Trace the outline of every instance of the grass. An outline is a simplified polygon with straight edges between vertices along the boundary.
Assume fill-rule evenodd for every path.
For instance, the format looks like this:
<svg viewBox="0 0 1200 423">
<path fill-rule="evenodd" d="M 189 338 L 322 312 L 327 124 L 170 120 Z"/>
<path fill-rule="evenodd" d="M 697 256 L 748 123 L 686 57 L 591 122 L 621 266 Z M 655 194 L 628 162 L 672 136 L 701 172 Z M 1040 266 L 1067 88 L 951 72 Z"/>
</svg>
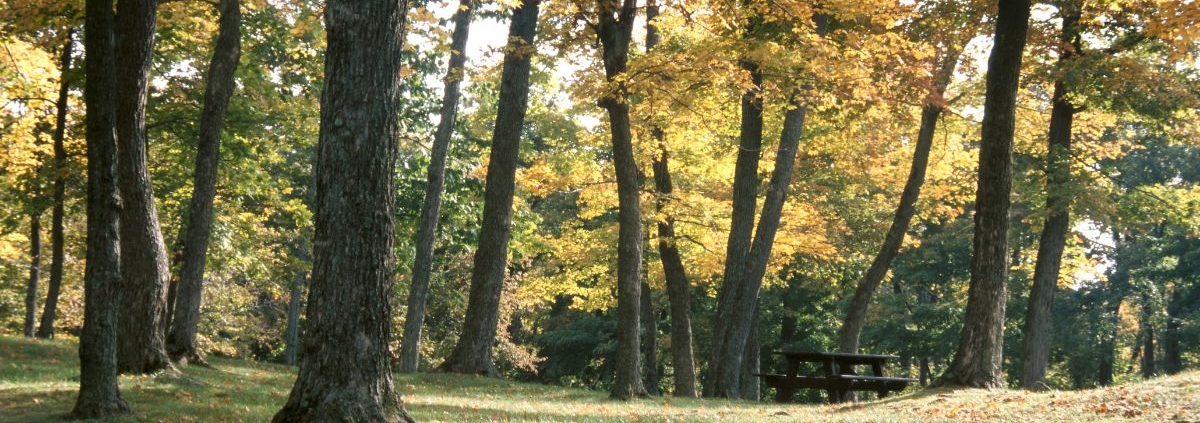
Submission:
<svg viewBox="0 0 1200 423">
<path fill-rule="evenodd" d="M 885 422 L 999 421 L 1024 422 L 1070 422 L 1093 421 L 1136 422 L 1200 422 L 1200 372 L 1194 372 L 1106 389 L 1037 393 L 1009 390 L 920 390 L 891 398 L 836 406 L 762 403 L 663 397 L 626 402 L 610 401 L 603 392 L 444 374 L 396 375 L 395 383 L 413 417 L 422 422 Z M 191 366 L 179 377 L 121 377 L 122 394 L 135 410 L 133 415 L 110 420 L 114 422 L 266 422 L 285 401 L 295 373 L 291 368 L 277 365 L 213 358 L 214 369 Z M 78 385 L 77 344 L 69 341 L 39 341 L 0 336 L 0 422 L 61 422 L 73 405 Z"/>
</svg>

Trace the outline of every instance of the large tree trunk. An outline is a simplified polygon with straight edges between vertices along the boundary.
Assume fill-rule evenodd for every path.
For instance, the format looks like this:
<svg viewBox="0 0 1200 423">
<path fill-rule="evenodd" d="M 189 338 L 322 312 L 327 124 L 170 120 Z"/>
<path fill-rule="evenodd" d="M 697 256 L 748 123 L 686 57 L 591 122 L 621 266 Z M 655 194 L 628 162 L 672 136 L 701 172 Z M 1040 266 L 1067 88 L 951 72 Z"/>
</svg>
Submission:
<svg viewBox="0 0 1200 423">
<path fill-rule="evenodd" d="M 980 147 L 980 163 L 974 222 L 973 251 L 968 299 L 959 347 L 951 363 L 937 383 L 941 385 L 960 385 L 978 387 L 1004 387 L 1002 368 L 1003 328 L 1007 296 L 1009 211 L 1012 180 L 1012 151 L 1017 89 L 1030 12 L 1030 0 L 1001 0 L 999 7 L 993 48 L 989 58 Z"/>
<path fill-rule="evenodd" d="M 34 214 L 30 216 L 30 251 L 31 259 L 29 276 L 25 301 L 24 337 L 33 337 L 34 333 L 36 318 L 36 303 L 41 266 L 41 229 L 40 216 Z"/>
<path fill-rule="evenodd" d="M 743 397 L 740 374 L 743 370 L 745 351 L 757 309 L 758 297 L 779 224 L 795 161 L 795 156 L 804 126 L 806 109 L 794 96 L 785 115 L 775 161 L 763 205 L 763 209 L 749 249 L 739 258 L 732 258 L 743 262 L 733 268 L 737 273 L 726 273 L 722 288 L 728 290 L 725 303 L 718 303 L 717 326 L 718 331 L 714 333 L 714 354 L 710 366 L 710 382 L 706 387 L 706 395 L 718 397 L 735 398 Z M 754 198 L 752 191 L 750 197 L 744 200 L 753 204 Z M 726 257 L 726 270 L 730 270 L 728 263 L 731 258 Z M 729 236 L 733 244 L 734 233 Z"/>
<path fill-rule="evenodd" d="M 1182 371 L 1183 363 L 1181 350 L 1180 333 L 1181 326 L 1180 322 L 1181 318 L 1180 313 L 1183 303 L 1183 298 L 1180 287 L 1176 287 L 1172 293 L 1171 300 L 1168 304 L 1166 311 L 1167 312 L 1165 330 L 1163 336 L 1164 371 L 1169 375 L 1174 375 Z"/>
<path fill-rule="evenodd" d="M 230 98 L 234 89 L 234 73 L 240 57 L 240 35 L 241 13 L 239 0 L 221 0 L 218 34 L 208 71 L 203 110 L 201 115 L 193 184 L 193 190 L 180 270 L 179 285 L 175 300 L 171 329 L 167 338 L 167 349 L 171 359 L 185 365 L 189 362 L 204 363 L 204 359 L 197 350 L 196 341 L 202 297 L 206 254 L 211 231 L 219 155 L 220 138 Z"/>
<path fill-rule="evenodd" d="M 677 243 L 674 217 L 665 213 L 673 193 L 673 185 L 669 163 L 669 152 L 662 129 L 654 126 L 651 131 L 659 150 L 652 163 L 653 177 L 657 194 L 656 206 L 660 213 L 665 214 L 657 222 L 658 249 L 664 272 L 671 317 L 671 350 L 674 375 L 673 395 L 677 397 L 696 397 L 696 379 L 691 316 L 691 288 Z M 657 27 L 653 22 L 658 14 L 659 8 L 655 0 L 648 0 L 646 6 L 647 25 L 646 48 L 648 52 L 658 44 L 659 38 Z"/>
<path fill-rule="evenodd" d="M 492 348 L 495 342 L 499 317 L 499 306 L 506 269 L 517 161 L 529 90 L 529 81 L 540 0 L 523 0 L 520 7 L 514 10 L 509 30 L 509 42 L 504 59 L 493 140 L 486 179 L 483 217 L 478 249 L 475 254 L 471 285 L 464 326 L 456 345 L 440 370 L 458 373 L 498 375 L 491 358 Z"/>
<path fill-rule="evenodd" d="M 741 398 L 746 400 L 757 401 L 761 399 L 761 379 L 754 374 L 760 373 L 761 365 L 761 345 L 758 334 L 759 318 L 759 313 L 756 311 L 753 318 L 747 340 L 744 358 L 744 364 L 742 368 L 740 387 L 742 392 Z"/>
<path fill-rule="evenodd" d="M 653 304 L 652 291 L 647 281 L 643 278 L 641 284 L 640 318 L 643 331 L 643 335 L 641 348 L 644 359 L 643 365 L 644 369 L 644 385 L 649 396 L 658 396 L 662 394 L 660 387 L 661 375 L 658 368 L 657 349 L 657 328 Z"/>
<path fill-rule="evenodd" d="M 117 3 L 116 28 L 116 128 L 118 147 L 118 184 L 122 197 L 121 220 L 121 284 L 118 355 L 118 368 L 121 373 L 142 374 L 173 368 L 166 354 L 164 338 L 165 299 L 168 270 L 165 251 L 147 165 L 147 144 L 145 126 L 145 111 L 148 77 L 155 33 L 155 16 L 157 5 L 156 0 L 124 0 Z"/>
<path fill-rule="evenodd" d="M 921 120 L 909 174 L 891 225 L 879 250 L 867 271 L 860 280 L 847 310 L 839 335 L 839 351 L 854 353 L 858 351 L 860 334 L 866 322 L 867 310 L 874 293 L 882 282 L 897 255 L 916 209 L 915 205 L 924 182 L 927 165 L 938 120 L 946 106 L 944 96 L 945 90 L 952 77 L 958 61 L 960 49 L 956 47 L 945 52 L 938 71 L 922 110 Z"/>
<path fill-rule="evenodd" d="M 307 272 L 303 269 L 297 269 L 296 274 L 291 285 L 290 290 L 287 324 L 285 331 L 285 340 L 284 363 L 288 365 L 295 365 L 297 361 L 297 354 L 300 338 L 299 319 L 302 307 L 302 292 Z"/>
<path fill-rule="evenodd" d="M 405 323 L 401 343 L 398 371 L 406 373 L 418 372 L 421 335 L 431 275 L 434 247 L 445 180 L 447 150 L 453 134 L 461 83 L 466 59 L 465 52 L 475 0 L 461 0 L 453 19 L 454 27 L 451 39 L 450 54 L 441 107 L 439 124 L 433 140 L 424 199 L 416 242 L 416 255 L 413 267 L 413 275 L 408 297 Z"/>
<path fill-rule="evenodd" d="M 315 180 L 313 269 L 298 376 L 285 405 L 274 417 L 272 422 L 411 422 L 393 386 L 388 345 L 391 333 L 390 297 L 394 286 L 394 174 L 398 149 L 402 51 L 408 2 L 391 0 L 331 0 L 326 8 L 327 48 Z"/>
<path fill-rule="evenodd" d="M 116 362 L 117 336 L 117 304 L 120 283 L 118 226 L 121 202 L 117 186 L 117 148 L 114 136 L 115 112 L 114 18 L 112 0 L 87 0 L 85 19 L 85 77 L 84 98 L 86 113 L 87 167 L 87 220 L 86 263 L 84 279 L 84 320 L 79 342 L 80 374 L 80 389 L 71 415 L 76 418 L 87 419 L 130 413 L 130 408 L 120 395 Z"/>
<path fill-rule="evenodd" d="M 640 197 L 640 176 L 633 148 L 629 106 L 621 88 L 614 88 L 599 100 L 600 105 L 605 108 L 610 120 L 611 143 L 617 184 L 618 200 L 617 312 L 618 316 L 615 376 L 610 396 L 616 399 L 627 399 L 647 395 L 640 373 L 641 366 L 639 353 L 641 320 L 638 310 L 641 299 L 641 274 L 643 238 Z M 613 0 L 597 0 L 599 16 L 595 32 L 602 46 L 602 55 L 606 78 L 610 84 L 620 84 L 615 80 L 624 74 L 627 64 L 633 25 L 636 14 L 636 1 L 624 0 L 619 5 Z"/>
<path fill-rule="evenodd" d="M 54 160 L 54 184 L 51 229 L 51 266 L 46 299 L 36 336 L 40 338 L 53 338 L 58 302 L 62 283 L 64 263 L 64 232 L 63 228 L 65 195 L 65 166 L 67 158 L 64 143 L 70 84 L 67 75 L 72 65 L 75 29 L 71 28 L 68 32 L 63 48 L 60 66 L 60 84 L 56 105 L 56 121 L 53 136 Z"/>
<path fill-rule="evenodd" d="M 736 394 L 727 391 L 719 373 L 724 365 L 726 336 L 733 306 L 730 298 L 738 287 L 734 276 L 741 274 L 751 240 L 755 210 L 755 200 L 758 187 L 757 173 L 763 128 L 763 104 L 758 92 L 762 82 L 762 74 L 757 64 L 748 60 L 743 60 L 740 67 L 748 73 L 753 86 L 743 93 L 741 100 L 741 113 L 739 141 L 732 192 L 732 203 L 731 222 L 724 265 L 725 280 L 718 289 L 718 306 L 714 324 L 711 359 L 702 394 L 707 397 L 724 397 L 737 398 Z"/>
<path fill-rule="evenodd" d="M 1141 352 L 1140 369 L 1143 378 L 1152 378 L 1157 373 L 1156 368 L 1155 349 L 1156 343 L 1154 326 L 1151 320 L 1153 313 L 1151 309 L 1149 294 L 1142 293 L 1142 311 L 1139 323 L 1141 327 L 1142 336 L 1140 337 L 1141 345 L 1136 347 Z"/>
<path fill-rule="evenodd" d="M 1042 390 L 1047 388 L 1045 374 L 1049 359 L 1053 298 L 1058 282 L 1062 257 L 1070 225 L 1069 208 L 1072 198 L 1069 192 L 1072 131 L 1075 108 L 1069 101 L 1066 83 L 1061 78 L 1056 81 L 1048 137 L 1049 148 L 1047 155 L 1046 208 L 1047 214 L 1040 240 L 1023 332 L 1021 386 L 1026 389 Z M 1059 8 L 1062 19 L 1061 48 L 1058 61 L 1061 66 L 1068 63 L 1075 55 L 1082 43 L 1077 29 L 1081 11 L 1073 0 L 1059 1 Z"/>
</svg>

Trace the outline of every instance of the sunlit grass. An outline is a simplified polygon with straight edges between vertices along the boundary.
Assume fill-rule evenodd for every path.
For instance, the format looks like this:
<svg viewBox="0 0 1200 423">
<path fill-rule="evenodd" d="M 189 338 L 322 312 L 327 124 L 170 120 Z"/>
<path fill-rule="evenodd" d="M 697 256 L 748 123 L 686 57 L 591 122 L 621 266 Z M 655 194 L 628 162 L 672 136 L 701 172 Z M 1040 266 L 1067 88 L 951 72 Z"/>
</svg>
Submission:
<svg viewBox="0 0 1200 423">
<path fill-rule="evenodd" d="M 505 381 L 487 378 L 438 374 L 396 375 L 395 383 L 411 414 L 420 422 L 781 422 L 930 422 L 953 421 L 1067 422 L 1090 421 L 1149 422 L 1200 422 L 1200 371 L 1181 375 L 1112 388 L 1082 391 L 1036 393 L 1008 390 L 924 390 L 890 398 L 843 405 L 786 405 L 718 400 L 703 400 L 663 397 L 624 402 L 610 401 L 604 392 Z M 122 394 L 135 410 L 134 415 L 108 421 L 121 422 L 265 422 L 282 406 L 295 375 L 294 370 L 285 366 L 212 358 L 213 369 L 190 366 L 179 376 L 121 377 Z M 0 336 L 0 422 L 36 422 L 61 421 L 73 405 L 78 385 L 77 343 L 69 341 L 37 341 Z"/>
</svg>

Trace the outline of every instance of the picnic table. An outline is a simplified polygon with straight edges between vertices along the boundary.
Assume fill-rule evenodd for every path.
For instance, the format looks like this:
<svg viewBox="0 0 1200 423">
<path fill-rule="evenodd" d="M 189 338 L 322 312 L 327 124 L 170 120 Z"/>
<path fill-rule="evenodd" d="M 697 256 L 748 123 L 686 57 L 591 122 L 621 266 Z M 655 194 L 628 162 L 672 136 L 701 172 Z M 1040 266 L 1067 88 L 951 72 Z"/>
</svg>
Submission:
<svg viewBox="0 0 1200 423">
<path fill-rule="evenodd" d="M 888 355 L 825 352 L 781 351 L 772 353 L 784 357 L 787 362 L 787 371 L 783 374 L 757 374 L 767 385 L 776 389 L 776 402 L 790 402 L 796 389 L 824 389 L 827 393 L 831 404 L 847 400 L 851 391 L 876 391 L 882 399 L 892 392 L 902 390 L 917 379 L 885 376 L 884 366 L 887 361 L 898 359 L 898 356 Z M 801 367 L 805 363 L 816 363 L 820 368 L 810 374 L 804 375 L 799 374 Z M 871 375 L 860 374 L 855 366 L 870 366 Z"/>
</svg>

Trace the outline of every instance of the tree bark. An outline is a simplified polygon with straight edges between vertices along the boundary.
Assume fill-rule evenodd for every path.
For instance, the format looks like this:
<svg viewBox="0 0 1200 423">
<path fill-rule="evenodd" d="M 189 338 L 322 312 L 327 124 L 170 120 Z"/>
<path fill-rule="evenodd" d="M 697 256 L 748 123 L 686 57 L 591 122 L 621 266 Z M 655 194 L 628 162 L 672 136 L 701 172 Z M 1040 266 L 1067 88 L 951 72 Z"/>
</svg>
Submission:
<svg viewBox="0 0 1200 423">
<path fill-rule="evenodd" d="M 118 184 L 123 202 L 120 219 L 121 243 L 121 285 L 118 351 L 118 368 L 121 373 L 146 374 L 173 368 L 166 354 L 164 338 L 165 295 L 168 270 L 164 245 L 147 164 L 147 141 L 145 133 L 145 111 L 148 77 L 155 33 L 155 16 L 157 5 L 156 0 L 124 0 L 117 3 L 116 28 L 116 128 L 118 147 Z"/>
<path fill-rule="evenodd" d="M 24 337 L 34 337 L 34 332 L 36 319 L 37 297 L 41 266 L 41 229 L 40 216 L 33 214 L 30 217 L 30 247 L 31 261 L 25 303 Z"/>
<path fill-rule="evenodd" d="M 662 215 L 657 221 L 658 249 L 664 272 L 671 317 L 671 351 L 674 374 L 673 395 L 677 397 L 696 397 L 696 379 L 691 316 L 691 288 L 677 243 L 674 217 L 665 212 L 673 194 L 673 185 L 669 163 L 669 151 L 662 128 L 653 127 L 651 133 L 658 146 L 658 153 L 652 160 L 652 172 L 657 194 L 656 207 Z M 647 25 L 646 48 L 648 52 L 658 44 L 659 38 L 657 27 L 653 22 L 658 15 L 659 7 L 655 0 L 648 0 L 646 6 Z"/>
<path fill-rule="evenodd" d="M 221 134 L 229 102 L 234 89 L 234 72 L 240 59 L 241 13 L 239 0 L 220 0 L 219 30 L 208 71 L 203 110 L 201 115 L 191 202 L 180 270 L 179 282 L 170 332 L 167 338 L 167 350 L 171 359 L 185 365 L 190 362 L 206 364 L 196 345 L 197 331 L 200 317 L 206 256 L 212 225 Z"/>
<path fill-rule="evenodd" d="M 1155 346 L 1155 332 L 1153 323 L 1151 322 L 1152 314 L 1150 303 L 1150 294 L 1142 293 L 1142 312 L 1140 323 L 1142 335 L 1140 348 L 1141 352 L 1140 370 L 1143 378 L 1151 378 L 1155 376 L 1156 372 Z"/>
<path fill-rule="evenodd" d="M 412 422 L 393 387 L 388 345 L 391 333 L 390 297 L 394 286 L 394 173 L 398 150 L 402 54 L 408 2 L 391 0 L 331 0 L 326 9 L 327 47 L 315 181 L 313 268 L 298 376 L 284 407 L 274 417 L 272 422 Z"/>
<path fill-rule="evenodd" d="M 285 340 L 284 363 L 290 366 L 297 364 L 297 353 L 300 339 L 299 320 L 302 307 L 302 293 L 303 287 L 306 277 L 306 271 L 303 269 L 297 269 L 296 274 L 291 285 L 290 290 L 287 324 L 285 332 Z"/>
<path fill-rule="evenodd" d="M 454 16 L 454 29 L 451 37 L 450 54 L 441 107 L 439 124 L 433 140 L 424 199 L 416 242 L 416 255 L 413 267 L 413 277 L 409 292 L 403 336 L 402 335 L 398 371 L 404 373 L 417 372 L 419 367 L 421 332 L 426 311 L 426 305 L 431 275 L 434 249 L 445 180 L 447 150 L 453 134 L 460 91 L 466 59 L 465 52 L 475 0 L 461 0 Z"/>
<path fill-rule="evenodd" d="M 642 354 L 644 358 L 644 385 L 649 396 L 658 396 L 663 394 L 659 388 L 661 376 L 658 370 L 657 349 L 657 330 L 655 322 L 655 314 L 653 306 L 652 291 L 647 281 L 643 278 L 641 284 L 640 318 L 643 330 L 642 345 Z"/>
<path fill-rule="evenodd" d="M 532 56 L 536 53 L 534 44 L 540 0 L 523 0 L 520 7 L 514 10 L 509 30 L 509 41 L 504 59 L 495 127 L 485 186 L 484 210 L 478 248 L 475 253 L 471 287 L 463 330 L 451 354 L 439 368 L 444 371 L 457 373 L 498 375 L 491 357 L 499 319 L 499 306 L 506 269 L 517 161 L 527 105 Z"/>
<path fill-rule="evenodd" d="M 610 84 L 616 84 L 599 100 L 599 104 L 606 109 L 610 122 L 611 143 L 617 184 L 618 204 L 617 312 L 618 316 L 616 361 L 614 382 L 610 392 L 612 398 L 624 400 L 648 395 L 640 374 L 641 366 L 639 353 L 641 320 L 638 310 L 641 297 L 641 274 L 643 239 L 641 215 L 639 171 L 633 149 L 629 106 L 622 86 L 615 80 L 626 71 L 633 26 L 636 15 L 636 1 L 624 0 L 619 4 L 614 0 L 597 0 L 599 14 L 596 35 L 602 46 L 602 57 L 606 78 Z"/>
<path fill-rule="evenodd" d="M 87 216 L 86 263 L 84 279 L 84 320 L 79 342 L 80 374 L 79 393 L 71 415 L 76 418 L 87 419 L 131 413 L 130 407 L 122 398 L 119 390 L 116 364 L 117 334 L 116 321 L 120 279 L 118 226 L 121 202 L 117 186 L 117 145 L 114 137 L 115 111 L 114 17 L 112 0 L 87 0 L 85 4 L 85 76 L 84 99 L 86 112 L 87 170 Z"/>
<path fill-rule="evenodd" d="M 959 385 L 977 387 L 1004 387 L 1002 368 L 1003 326 L 1007 295 L 1009 210 L 1012 181 L 1012 147 L 1017 89 L 1030 12 L 1030 0 L 1001 0 L 999 6 L 993 48 L 989 58 L 980 147 L 980 162 L 974 226 L 973 251 L 968 299 L 959 347 L 950 365 L 937 381 L 937 385 Z"/>
<path fill-rule="evenodd" d="M 960 49 L 956 47 L 947 51 L 941 61 L 939 70 L 922 110 L 921 120 L 910 171 L 891 225 L 879 250 L 867 271 L 859 282 L 848 308 L 839 333 L 839 351 L 854 353 L 858 352 L 860 334 L 866 322 L 867 310 L 874 293 L 882 282 L 899 250 L 916 210 L 915 205 L 924 182 L 927 165 L 938 120 L 945 107 L 944 93 L 952 77 L 959 58 Z"/>
<path fill-rule="evenodd" d="M 1076 111 L 1068 99 L 1068 89 L 1064 80 L 1060 77 L 1055 83 L 1055 87 L 1048 138 L 1046 197 L 1047 214 L 1040 240 L 1023 332 L 1021 386 L 1026 389 L 1035 390 L 1049 389 L 1044 378 L 1049 360 L 1053 298 L 1058 282 L 1062 258 L 1070 225 L 1069 209 L 1072 198 L 1070 191 L 1070 168 L 1073 118 Z M 1073 59 L 1081 45 L 1078 27 L 1081 12 L 1074 0 L 1062 0 L 1057 3 L 1062 19 L 1061 48 L 1058 61 L 1061 67 Z"/>
<path fill-rule="evenodd" d="M 745 351 L 757 309 L 758 297 L 781 217 L 783 207 L 795 162 L 795 156 L 802 133 L 807 109 L 793 97 L 785 116 L 775 160 L 758 224 L 754 232 L 753 242 L 741 257 L 726 258 L 726 271 L 731 270 L 728 262 L 732 259 L 743 263 L 732 268 L 739 273 L 726 274 L 722 289 L 728 289 L 726 303 L 718 303 L 717 326 L 718 331 L 714 333 L 714 354 L 710 366 L 710 382 L 706 387 L 706 396 L 733 398 L 743 398 L 740 375 L 743 370 Z M 749 198 L 743 199 L 753 206 L 754 196 L 752 191 Z M 735 233 L 730 233 L 730 245 L 734 242 Z"/>
<path fill-rule="evenodd" d="M 54 323 L 56 319 L 58 301 L 62 283 L 64 263 L 64 231 L 63 227 L 65 198 L 66 154 L 64 145 L 70 83 L 67 76 L 72 65 L 75 28 L 70 28 L 67 33 L 67 39 L 64 43 L 60 65 L 60 84 L 56 105 L 56 121 L 53 136 L 54 160 L 54 184 L 51 229 L 51 265 L 46 299 L 36 337 L 49 339 L 54 337 Z"/>
</svg>

